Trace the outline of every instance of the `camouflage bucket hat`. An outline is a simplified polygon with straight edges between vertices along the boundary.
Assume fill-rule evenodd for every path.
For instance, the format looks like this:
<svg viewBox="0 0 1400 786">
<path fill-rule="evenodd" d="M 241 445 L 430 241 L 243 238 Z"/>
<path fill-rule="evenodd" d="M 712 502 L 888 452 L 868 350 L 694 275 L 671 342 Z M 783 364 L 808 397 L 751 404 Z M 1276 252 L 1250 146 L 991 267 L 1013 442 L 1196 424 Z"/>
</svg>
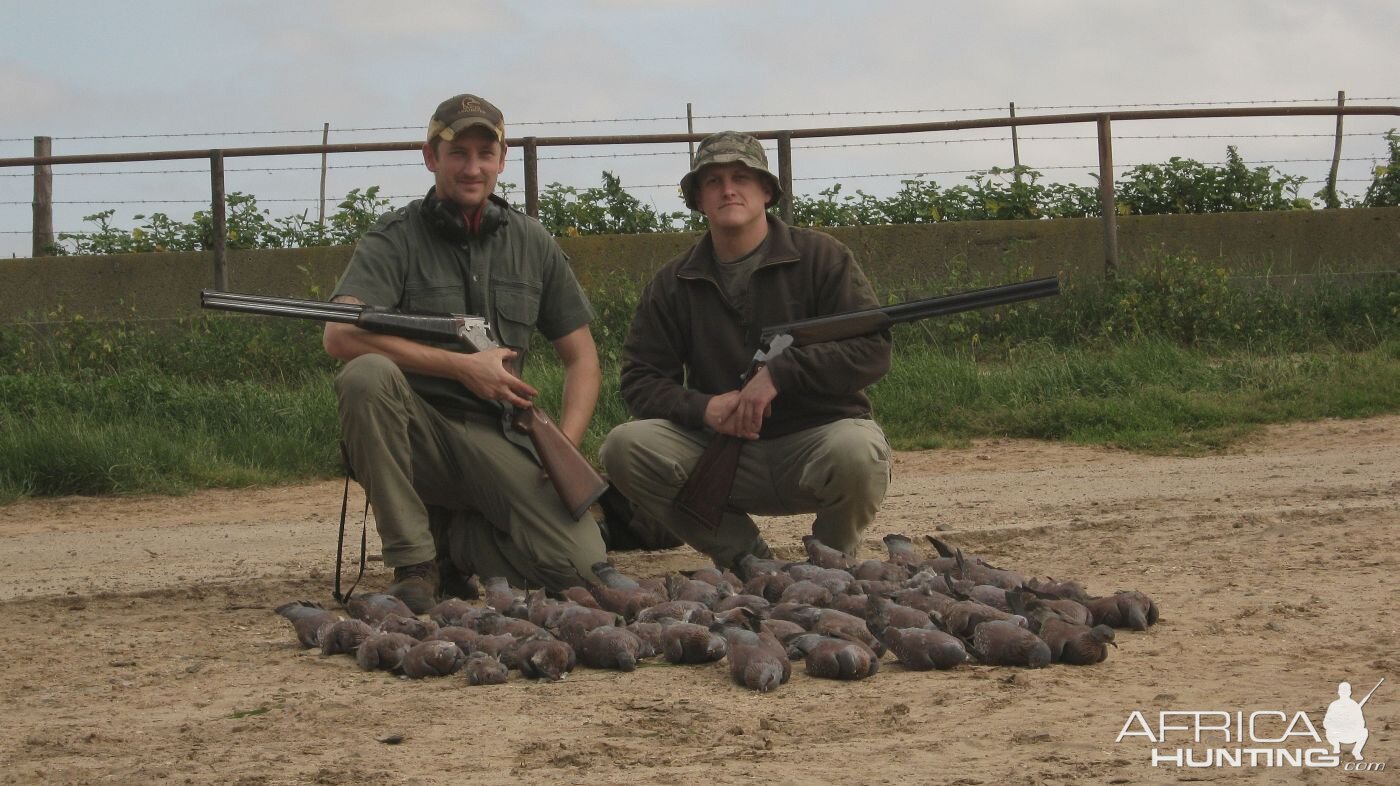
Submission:
<svg viewBox="0 0 1400 786">
<path fill-rule="evenodd" d="M 504 142 L 505 134 L 503 116 L 500 110 L 486 100 L 470 94 L 460 94 L 442 102 L 433 114 L 427 129 L 427 140 L 430 144 L 436 137 L 448 141 L 453 140 L 458 133 L 472 126 L 479 126 L 492 130 L 498 142 Z"/>
<path fill-rule="evenodd" d="M 696 151 L 692 169 L 680 180 L 680 186 L 685 203 L 691 210 L 696 210 L 696 177 L 704 167 L 715 164 L 738 163 L 765 175 L 773 195 L 765 207 L 771 207 L 781 199 L 783 193 L 777 178 L 769 169 L 766 154 L 759 140 L 750 135 L 734 131 L 722 131 L 711 135 L 702 140 Z"/>
</svg>

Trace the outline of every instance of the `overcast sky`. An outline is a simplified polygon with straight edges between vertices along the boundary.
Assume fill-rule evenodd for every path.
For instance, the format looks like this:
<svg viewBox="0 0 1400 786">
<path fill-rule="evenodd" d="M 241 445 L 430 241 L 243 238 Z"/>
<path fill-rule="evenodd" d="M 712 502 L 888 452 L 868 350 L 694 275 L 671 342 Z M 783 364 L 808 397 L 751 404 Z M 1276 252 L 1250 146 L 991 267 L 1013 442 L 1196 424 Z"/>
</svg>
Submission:
<svg viewBox="0 0 1400 786">
<path fill-rule="evenodd" d="M 1155 104 L 1334 101 L 1342 89 L 1351 103 L 1400 104 L 1399 4 L 1391 0 L 1179 0 L 1169 3 L 1028 0 L 988 3 L 909 2 L 896 0 L 719 3 L 613 0 L 525 2 L 316 0 L 133 2 L 0 0 L 0 158 L 31 155 L 34 135 L 53 136 L 55 154 L 319 143 L 323 122 L 331 125 L 331 142 L 417 139 L 437 102 L 458 92 L 476 92 L 503 108 L 510 136 L 682 132 L 691 102 L 697 131 L 881 124 L 1005 115 L 1009 101 L 1024 115 Z M 794 143 L 795 191 L 811 195 L 834 184 L 886 195 L 914 172 L 953 186 L 969 172 L 1012 163 L 1006 130 L 801 141 Z M 1327 177 L 1335 120 L 1327 118 L 1116 123 L 1115 160 L 1122 165 L 1163 161 L 1173 155 L 1218 162 L 1233 143 L 1245 158 L 1316 179 L 1307 196 Z M 180 219 L 208 204 L 208 175 L 198 161 L 56 167 L 55 201 L 55 219 L 57 230 L 83 231 L 82 215 L 112 207 L 117 225 L 130 226 L 132 214 L 162 211 Z M 540 179 L 580 187 L 598 186 L 603 169 L 614 171 L 635 194 L 665 210 L 680 209 L 674 185 L 686 168 L 685 147 L 545 148 Z M 316 209 L 319 158 L 231 159 L 227 189 L 255 194 L 275 215 Z M 1096 160 L 1092 125 L 1027 128 L 1021 132 L 1021 160 L 1056 181 L 1087 182 Z M 348 155 L 332 158 L 328 194 L 377 184 L 399 204 L 431 183 L 416 153 Z M 27 169 L 0 169 L 0 204 L 0 225 L 0 256 L 28 254 L 32 183 Z M 1342 179 L 1362 181 L 1386 152 L 1382 132 L 1400 124 L 1395 117 L 1348 118 Z M 504 180 L 523 184 L 517 150 Z M 1341 189 L 1359 196 L 1365 182 L 1344 182 Z"/>
</svg>

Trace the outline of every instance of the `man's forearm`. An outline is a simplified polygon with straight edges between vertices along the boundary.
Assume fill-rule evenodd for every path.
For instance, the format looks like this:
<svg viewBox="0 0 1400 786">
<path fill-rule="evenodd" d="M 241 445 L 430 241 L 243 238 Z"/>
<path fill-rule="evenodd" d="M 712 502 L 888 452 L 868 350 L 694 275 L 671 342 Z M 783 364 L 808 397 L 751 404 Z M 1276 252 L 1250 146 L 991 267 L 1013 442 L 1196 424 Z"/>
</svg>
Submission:
<svg viewBox="0 0 1400 786">
<path fill-rule="evenodd" d="M 561 431 L 576 445 L 581 445 L 589 423 L 595 410 L 601 384 L 601 373 L 596 360 L 590 364 L 585 360 L 581 360 L 566 368 L 559 421 Z"/>
</svg>

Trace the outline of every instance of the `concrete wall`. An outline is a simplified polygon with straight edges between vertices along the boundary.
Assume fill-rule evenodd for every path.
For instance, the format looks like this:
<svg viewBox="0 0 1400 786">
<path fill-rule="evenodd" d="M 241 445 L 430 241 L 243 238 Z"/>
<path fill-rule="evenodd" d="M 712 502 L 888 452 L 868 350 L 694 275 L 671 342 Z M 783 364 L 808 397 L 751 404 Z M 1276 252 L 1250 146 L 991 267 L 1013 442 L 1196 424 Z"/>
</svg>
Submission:
<svg viewBox="0 0 1400 786">
<path fill-rule="evenodd" d="M 1400 272 L 1400 208 L 1233 214 L 1126 217 L 1119 219 L 1119 250 L 1125 267 L 1153 253 L 1191 251 L 1206 259 L 1220 259 L 1234 270 L 1286 275 L 1324 270 Z M 890 291 L 943 276 L 951 263 L 994 272 L 1013 266 L 1038 274 L 1101 275 L 1104 266 L 1099 220 L 1062 219 L 1050 221 L 965 222 L 922 225 L 834 228 L 827 231 L 849 245 L 879 289 Z M 202 252 L 0 260 L 0 322 L 41 321 L 57 310 L 98 320 L 134 316 L 165 320 L 198 311 L 198 290 L 212 286 L 212 255 Z M 296 297 L 327 296 L 349 257 L 350 247 L 229 252 L 230 290 Z M 694 234 L 560 238 L 586 288 L 606 276 L 622 275 L 641 280 L 693 242 Z"/>
</svg>

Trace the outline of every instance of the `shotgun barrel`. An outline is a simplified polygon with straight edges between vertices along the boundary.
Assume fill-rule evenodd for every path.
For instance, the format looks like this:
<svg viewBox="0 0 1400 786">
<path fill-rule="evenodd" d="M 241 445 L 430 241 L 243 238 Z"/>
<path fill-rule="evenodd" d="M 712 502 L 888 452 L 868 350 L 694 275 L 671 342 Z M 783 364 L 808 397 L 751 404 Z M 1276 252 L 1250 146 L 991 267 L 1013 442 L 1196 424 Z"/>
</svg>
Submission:
<svg viewBox="0 0 1400 786">
<path fill-rule="evenodd" d="M 369 331 L 416 340 L 457 342 L 469 352 L 480 352 L 498 347 L 484 318 L 470 315 L 403 312 L 364 305 L 337 303 L 207 290 L 201 290 L 201 304 L 204 308 L 246 313 L 352 324 Z M 518 408 L 502 403 L 505 436 L 515 442 L 512 432 L 526 437 L 573 520 L 582 517 L 608 488 L 608 484 L 546 413 L 538 407 Z"/>
<path fill-rule="evenodd" d="M 1045 277 L 1021 282 L 908 302 L 901 304 L 771 325 L 761 332 L 761 344 L 749 369 L 741 380 L 741 385 L 767 363 L 790 347 L 852 338 L 885 330 L 896 324 L 1060 294 L 1058 277 Z M 715 530 L 718 526 L 733 485 L 740 453 L 745 439 L 720 433 L 711 440 L 673 503 L 676 509 L 707 529 Z"/>
</svg>

